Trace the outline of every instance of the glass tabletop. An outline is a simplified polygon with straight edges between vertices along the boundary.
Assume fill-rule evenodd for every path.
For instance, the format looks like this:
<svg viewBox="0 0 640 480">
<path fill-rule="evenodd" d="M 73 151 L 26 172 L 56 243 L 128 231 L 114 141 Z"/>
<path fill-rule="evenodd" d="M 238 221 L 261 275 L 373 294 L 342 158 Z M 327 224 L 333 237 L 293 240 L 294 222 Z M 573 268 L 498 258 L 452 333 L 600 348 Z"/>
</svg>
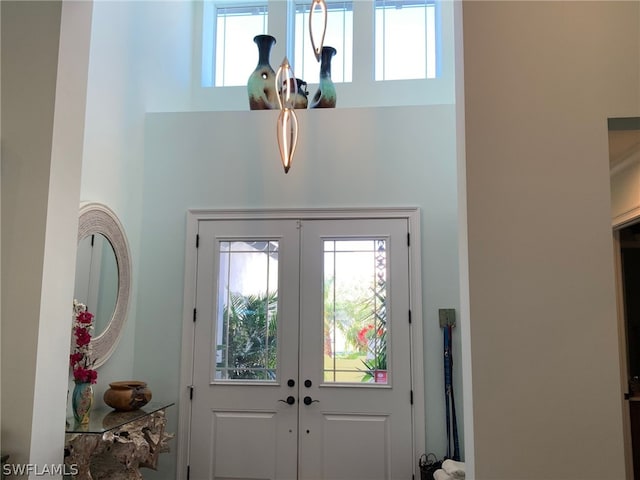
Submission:
<svg viewBox="0 0 640 480">
<path fill-rule="evenodd" d="M 91 410 L 89 424 L 81 425 L 76 424 L 73 417 L 67 417 L 66 424 L 66 433 L 71 434 L 78 433 L 101 434 L 122 426 L 133 421 L 174 405 L 174 402 L 169 402 L 152 401 L 137 410 L 126 412 L 119 412 L 107 406 L 101 406 Z"/>
</svg>

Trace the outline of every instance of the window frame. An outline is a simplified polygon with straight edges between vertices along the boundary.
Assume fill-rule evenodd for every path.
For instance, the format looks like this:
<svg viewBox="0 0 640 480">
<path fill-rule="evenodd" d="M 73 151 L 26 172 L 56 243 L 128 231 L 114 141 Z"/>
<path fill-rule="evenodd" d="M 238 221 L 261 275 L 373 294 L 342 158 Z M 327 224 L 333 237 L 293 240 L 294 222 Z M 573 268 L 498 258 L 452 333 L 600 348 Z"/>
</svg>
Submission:
<svg viewBox="0 0 640 480">
<path fill-rule="evenodd" d="M 428 80 L 438 78 L 442 72 L 439 67 L 441 64 L 441 51 L 440 47 L 441 41 L 441 23 L 440 18 L 441 14 L 440 10 L 441 0 L 373 0 L 374 4 L 374 17 L 373 21 L 377 26 L 377 13 L 386 9 L 402 7 L 424 7 L 426 16 L 426 10 L 430 5 L 433 9 L 434 22 L 433 29 L 434 44 L 433 47 L 435 57 L 434 68 L 435 72 L 433 77 L 428 77 L 429 69 L 429 55 L 430 47 L 429 36 L 425 33 L 424 45 L 425 51 L 425 66 L 424 77 L 408 79 L 376 79 L 377 75 L 378 65 L 374 63 L 375 70 L 373 74 L 375 81 L 382 82 L 401 80 Z M 378 35 L 374 25 L 374 57 L 377 57 L 377 50 Z M 381 55 L 383 65 L 381 67 L 383 77 L 385 73 L 384 61 L 387 59 L 384 50 Z M 386 36 L 382 36 L 382 41 L 383 47 L 387 40 Z M 389 5 L 379 5 L 382 3 L 389 3 Z M 429 32 L 427 30 L 425 24 L 425 32 Z"/>
<path fill-rule="evenodd" d="M 436 11 L 436 78 L 404 80 L 375 80 L 375 1 L 353 1 L 353 51 L 359 54 L 353 56 L 352 82 L 337 83 L 338 99 L 337 108 L 450 104 L 455 104 L 454 65 L 454 3 L 443 0 L 434 0 Z M 219 111 L 235 111 L 248 109 L 246 86 L 222 87 L 202 87 L 202 68 L 203 42 L 208 32 L 204 31 L 205 13 L 211 12 L 207 4 L 223 6 L 237 5 L 237 2 L 226 0 L 207 0 L 196 3 L 196 38 L 194 52 L 194 91 L 193 100 L 195 108 Z M 270 62 L 275 71 L 284 56 L 293 58 L 292 46 L 287 46 L 289 35 L 294 39 L 295 1 L 266 0 L 268 5 L 267 33 L 278 39 L 271 52 Z M 318 79 L 306 79 L 310 96 L 316 92 Z M 262 4 L 260 0 L 248 0 L 247 4 Z"/>
</svg>

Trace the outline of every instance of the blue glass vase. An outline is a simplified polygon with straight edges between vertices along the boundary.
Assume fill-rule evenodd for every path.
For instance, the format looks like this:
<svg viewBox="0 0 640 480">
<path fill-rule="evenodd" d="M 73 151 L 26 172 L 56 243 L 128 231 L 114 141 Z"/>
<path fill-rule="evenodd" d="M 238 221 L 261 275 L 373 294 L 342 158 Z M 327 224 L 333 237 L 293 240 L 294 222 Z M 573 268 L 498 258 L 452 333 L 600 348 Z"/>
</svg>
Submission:
<svg viewBox="0 0 640 480">
<path fill-rule="evenodd" d="M 72 408 L 74 417 L 76 424 L 85 425 L 89 423 L 90 413 L 94 399 L 94 394 L 92 384 L 87 382 L 75 382 L 74 389 L 72 395 Z"/>
</svg>

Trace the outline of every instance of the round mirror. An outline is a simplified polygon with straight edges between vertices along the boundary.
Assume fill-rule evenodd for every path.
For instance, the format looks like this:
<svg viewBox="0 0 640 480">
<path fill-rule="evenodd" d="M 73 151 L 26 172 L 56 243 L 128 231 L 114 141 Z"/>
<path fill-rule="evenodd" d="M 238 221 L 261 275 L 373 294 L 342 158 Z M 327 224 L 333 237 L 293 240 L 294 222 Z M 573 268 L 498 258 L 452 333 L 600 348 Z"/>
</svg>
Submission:
<svg viewBox="0 0 640 480">
<path fill-rule="evenodd" d="M 94 314 L 94 337 L 100 335 L 108 326 L 115 310 L 119 283 L 118 276 L 118 267 L 113 247 L 107 238 L 98 232 L 87 236 L 79 241 L 77 252 L 74 298 L 86 305 L 88 310 Z"/>
<path fill-rule="evenodd" d="M 126 318 L 129 303 L 131 267 L 128 243 L 123 228 L 116 215 L 107 206 L 97 203 L 87 203 L 81 207 L 79 216 L 78 243 L 74 299 L 86 305 L 88 310 L 94 314 L 94 336 L 91 341 L 92 355 L 95 360 L 94 367 L 102 365 L 110 356 L 114 350 L 120 337 Z"/>
</svg>

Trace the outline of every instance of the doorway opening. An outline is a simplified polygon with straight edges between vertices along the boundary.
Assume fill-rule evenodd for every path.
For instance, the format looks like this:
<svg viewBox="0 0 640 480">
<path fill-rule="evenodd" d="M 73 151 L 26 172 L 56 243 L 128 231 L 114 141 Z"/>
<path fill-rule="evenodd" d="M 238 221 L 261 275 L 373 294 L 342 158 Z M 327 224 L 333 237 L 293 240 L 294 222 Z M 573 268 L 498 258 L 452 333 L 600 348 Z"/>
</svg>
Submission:
<svg viewBox="0 0 640 480">
<path fill-rule="evenodd" d="M 424 425 L 421 322 L 411 322 L 414 309 L 421 319 L 418 252 L 412 253 L 410 235 L 419 246 L 417 210 L 252 212 L 242 213 L 192 212 L 188 220 L 188 235 L 194 234 L 196 247 L 186 266 L 185 303 L 193 302 L 195 321 L 184 321 L 182 382 L 189 393 L 188 401 L 181 403 L 179 463 L 193 478 L 219 480 L 231 478 L 292 480 L 365 478 L 378 480 L 415 476 L 419 453 L 423 450 Z"/>
<path fill-rule="evenodd" d="M 621 356 L 621 376 L 628 407 L 623 410 L 627 478 L 640 479 L 640 117 L 628 117 L 608 119 L 609 156 L 611 195 L 611 212 L 616 261 L 616 274 Z"/>
<path fill-rule="evenodd" d="M 640 223 L 636 223 L 623 228 L 619 232 L 620 257 L 623 304 L 623 313 L 626 338 L 627 393 L 625 396 L 629 404 L 629 424 L 631 439 L 633 478 L 640 479 Z"/>
</svg>

